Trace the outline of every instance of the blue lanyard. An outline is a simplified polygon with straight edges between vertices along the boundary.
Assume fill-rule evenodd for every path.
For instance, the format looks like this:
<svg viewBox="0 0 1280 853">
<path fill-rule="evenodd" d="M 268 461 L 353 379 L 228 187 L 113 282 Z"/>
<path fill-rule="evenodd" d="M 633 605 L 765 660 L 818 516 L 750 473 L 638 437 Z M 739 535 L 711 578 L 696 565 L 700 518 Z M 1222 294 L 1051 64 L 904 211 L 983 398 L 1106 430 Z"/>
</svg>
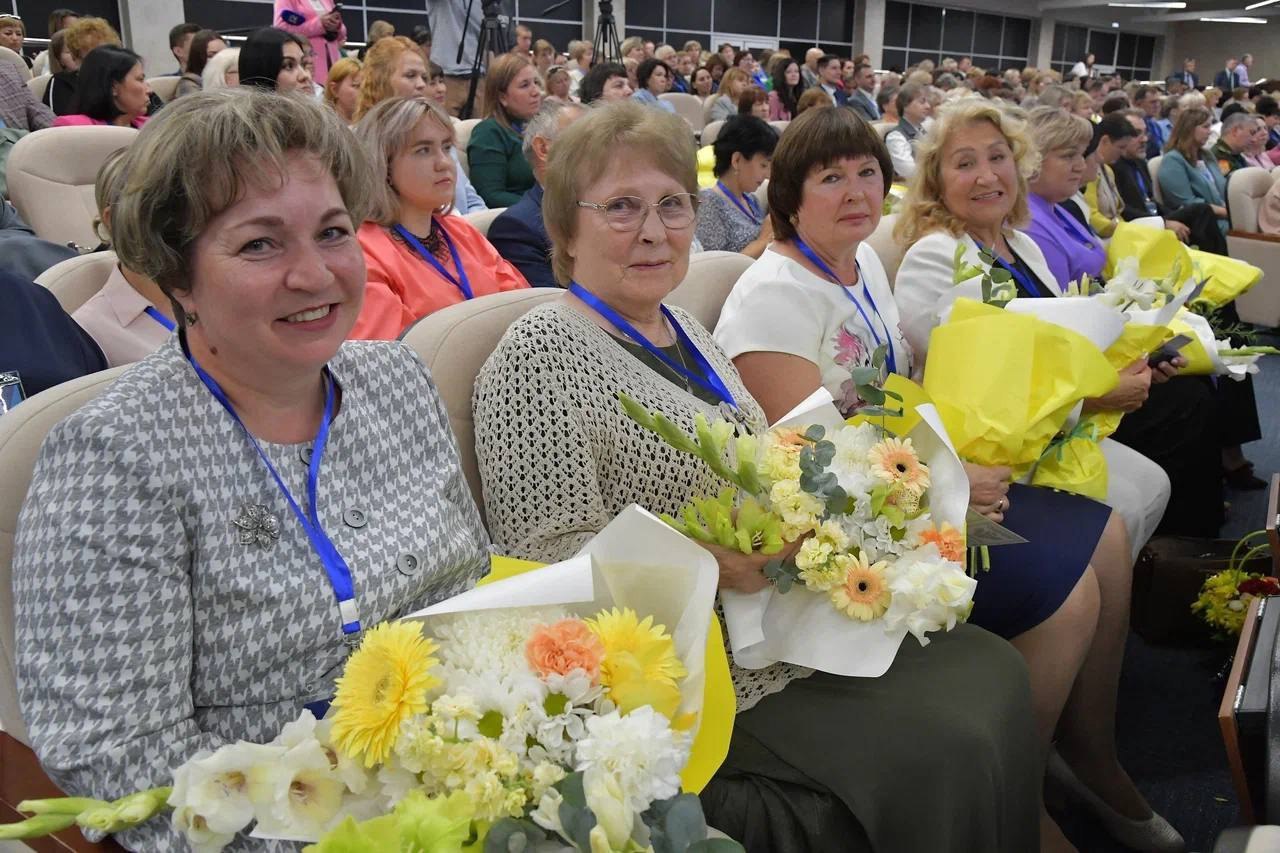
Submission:
<svg viewBox="0 0 1280 853">
<path fill-rule="evenodd" d="M 148 315 L 167 330 L 172 333 L 176 327 L 174 322 L 167 317 L 152 305 L 148 305 L 144 310 Z"/>
<path fill-rule="evenodd" d="M 474 298 L 466 271 L 461 262 L 455 246 L 447 231 L 443 225 L 439 225 L 440 233 L 449 251 L 459 277 L 455 277 L 444 266 L 416 237 L 407 231 L 403 226 L 398 224 L 394 228 L 395 232 L 444 278 L 460 290 L 467 300 Z"/>
<path fill-rule="evenodd" d="M 676 333 L 678 340 L 689 353 L 700 372 L 691 371 L 685 366 L 674 361 L 624 318 L 597 296 L 584 288 L 576 282 L 571 282 L 568 289 L 578 298 L 606 319 L 618 330 L 634 341 L 672 370 L 714 394 L 723 402 L 736 410 L 737 404 L 731 392 L 702 353 L 697 348 L 666 306 L 659 306 L 662 312 Z"/>
<path fill-rule="evenodd" d="M 333 542 L 324 531 L 318 518 L 317 505 L 318 481 L 322 458 L 332 420 L 335 394 L 333 378 L 326 365 L 324 372 L 326 392 L 323 418 L 316 437 L 310 457 L 307 485 L 307 512 L 303 512 L 266 454 L 235 411 L 232 403 L 218 384 L 196 361 L 182 338 L 183 348 L 188 360 L 203 383 L 241 429 L 266 466 L 307 535 L 327 574 L 339 606 L 343 632 L 349 642 L 353 642 L 358 636 L 361 629 L 351 570 Z"/>
<path fill-rule="evenodd" d="M 1085 247 L 1091 250 L 1097 248 L 1092 239 L 1082 228 L 1077 220 L 1068 213 L 1063 210 L 1059 204 L 1053 204 L 1052 209 L 1055 216 L 1064 227 L 1080 240 Z"/>
<path fill-rule="evenodd" d="M 862 303 L 854 294 L 850 288 L 855 286 L 846 286 L 829 266 L 798 236 L 792 238 L 793 245 L 812 263 L 822 271 L 828 278 L 839 286 L 842 293 L 854 304 L 875 341 L 877 347 L 887 344 L 887 362 L 890 373 L 897 373 L 896 354 L 892 334 L 882 316 L 867 285 L 859 263 L 855 260 L 859 283 L 862 283 L 862 291 L 885 332 L 885 340 L 881 339 L 880 335 Z"/>
<path fill-rule="evenodd" d="M 1011 265 L 993 251 L 992 252 L 997 264 L 1010 273 L 1032 297 L 1047 297 L 1046 293 L 1035 281 L 1020 270 L 1017 265 Z M 981 252 L 985 249 L 982 243 L 974 239 L 974 243 Z"/>
<path fill-rule="evenodd" d="M 741 198 L 747 202 L 745 206 L 721 181 L 717 181 L 717 186 L 727 199 L 746 217 L 755 225 L 760 225 L 763 221 L 763 214 L 758 204 L 752 195 L 744 193 Z"/>
</svg>

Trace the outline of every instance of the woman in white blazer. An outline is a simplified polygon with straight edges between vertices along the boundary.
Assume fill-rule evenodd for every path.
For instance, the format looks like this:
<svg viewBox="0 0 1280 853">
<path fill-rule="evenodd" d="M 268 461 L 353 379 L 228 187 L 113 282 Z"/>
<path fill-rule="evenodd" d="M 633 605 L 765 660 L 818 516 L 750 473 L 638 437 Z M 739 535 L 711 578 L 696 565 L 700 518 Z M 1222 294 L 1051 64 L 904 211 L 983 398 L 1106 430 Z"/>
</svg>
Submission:
<svg viewBox="0 0 1280 853">
<path fill-rule="evenodd" d="M 954 257 L 962 245 L 967 263 L 984 266 L 978 255 L 984 247 L 998 256 L 1000 265 L 1011 273 L 1021 297 L 1055 297 L 1063 294 L 1037 245 L 1015 227 L 1028 221 L 1027 183 L 1040 161 L 1022 123 L 982 98 L 957 100 L 943 110 L 928 138 L 917 150 L 917 173 L 906 198 L 895 236 L 908 248 L 897 275 L 895 294 L 903 330 L 916 356 L 916 374 L 923 373 L 930 333 L 946 316 L 955 298 Z M 1128 619 L 1132 559 L 1094 565 L 1103 602 L 1096 637 L 1063 715 L 1050 771 L 1072 788 L 1118 840 L 1143 850 L 1182 850 L 1182 839 L 1174 828 L 1152 810 L 1118 762 L 1114 736 L 1115 703 Z M 1108 439 L 1102 444 L 1111 474 L 1106 503 L 1124 518 L 1134 556 L 1158 523 L 1169 497 L 1169 480 L 1160 467 L 1136 452 Z M 1126 379 L 1100 402 L 1105 409 L 1135 409 L 1145 398 L 1144 376 Z"/>
</svg>

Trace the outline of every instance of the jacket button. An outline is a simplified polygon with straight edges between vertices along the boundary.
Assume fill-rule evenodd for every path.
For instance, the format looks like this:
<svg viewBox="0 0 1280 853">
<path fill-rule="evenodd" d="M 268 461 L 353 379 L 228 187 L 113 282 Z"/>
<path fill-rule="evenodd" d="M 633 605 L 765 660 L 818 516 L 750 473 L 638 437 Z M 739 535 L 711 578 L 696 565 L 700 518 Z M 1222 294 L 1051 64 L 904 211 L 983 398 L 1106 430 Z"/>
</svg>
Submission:
<svg viewBox="0 0 1280 853">
<path fill-rule="evenodd" d="M 398 571 L 407 576 L 412 576 L 418 573 L 421 561 L 417 554 L 410 552 L 403 552 L 397 557 L 396 566 Z"/>
<path fill-rule="evenodd" d="M 309 466 L 311 461 L 312 449 L 312 445 L 304 445 L 298 449 L 298 458 L 303 465 Z"/>
<path fill-rule="evenodd" d="M 343 514 L 343 520 L 346 525 L 352 528 L 358 529 L 366 526 L 368 520 L 365 512 L 359 509 L 346 509 Z"/>
</svg>

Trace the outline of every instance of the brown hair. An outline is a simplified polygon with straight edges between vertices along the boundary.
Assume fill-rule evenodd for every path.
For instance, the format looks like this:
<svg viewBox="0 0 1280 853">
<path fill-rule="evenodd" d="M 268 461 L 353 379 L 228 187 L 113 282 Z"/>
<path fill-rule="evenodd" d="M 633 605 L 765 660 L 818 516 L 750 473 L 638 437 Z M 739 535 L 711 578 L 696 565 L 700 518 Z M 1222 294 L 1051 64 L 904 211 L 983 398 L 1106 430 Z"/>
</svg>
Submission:
<svg viewBox="0 0 1280 853">
<path fill-rule="evenodd" d="M 372 182 L 367 220 L 389 227 L 399 222 L 401 207 L 399 195 L 390 182 L 391 162 L 411 143 L 414 130 L 423 118 L 431 118 L 445 130 L 452 141 L 455 133 L 452 121 L 438 105 L 423 97 L 392 97 L 378 103 L 361 118 L 355 128 L 355 135 L 379 178 Z"/>
<path fill-rule="evenodd" d="M 1212 113 L 1204 106 L 1194 106 L 1180 111 L 1174 124 L 1164 149 L 1164 153 L 1177 150 L 1189 162 L 1193 164 L 1203 158 L 1203 151 L 1195 141 L 1194 134 L 1195 129 L 1209 121 Z"/>
<path fill-rule="evenodd" d="M 768 96 L 764 90 L 758 86 L 751 86 L 742 93 L 737 102 L 737 108 L 738 114 L 751 114 L 755 104 L 760 103 L 767 103 Z"/>
<path fill-rule="evenodd" d="M 391 85 L 391 80 L 397 69 L 401 56 L 407 52 L 413 51 L 422 58 L 425 67 L 428 60 L 419 45 L 410 38 L 403 36 L 387 36 L 380 39 L 368 50 L 362 71 L 362 79 L 355 117 L 358 121 L 366 112 L 378 103 L 393 96 L 394 92 Z"/>
<path fill-rule="evenodd" d="M 527 67 L 534 67 L 529 57 L 508 53 L 494 58 L 490 63 L 484 81 L 484 101 L 486 118 L 491 117 L 504 127 L 511 128 L 513 123 L 512 118 L 500 102 L 500 96 L 505 93 L 519 73 Z"/>
<path fill-rule="evenodd" d="M 793 120 L 812 108 L 834 106 L 834 101 L 830 95 L 820 87 L 812 87 L 803 92 L 797 102 Z"/>
<path fill-rule="evenodd" d="M 804 182 L 813 171 L 824 168 L 841 159 L 871 156 L 877 159 L 882 173 L 884 193 L 888 193 L 893 176 L 892 162 L 884 143 L 877 132 L 851 110 L 831 106 L 807 110 L 789 124 L 773 153 L 768 190 L 769 209 L 775 235 L 782 240 L 796 237 L 794 221 L 803 202 Z"/>
</svg>

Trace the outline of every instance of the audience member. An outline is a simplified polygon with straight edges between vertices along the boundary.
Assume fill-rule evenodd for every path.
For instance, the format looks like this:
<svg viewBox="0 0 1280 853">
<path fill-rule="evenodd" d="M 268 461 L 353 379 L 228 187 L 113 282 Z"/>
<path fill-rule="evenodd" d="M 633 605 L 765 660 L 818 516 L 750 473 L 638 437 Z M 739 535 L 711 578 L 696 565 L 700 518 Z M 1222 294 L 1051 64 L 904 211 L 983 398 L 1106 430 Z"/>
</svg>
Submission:
<svg viewBox="0 0 1280 853">
<path fill-rule="evenodd" d="M 804 62 L 801 70 L 806 88 L 812 88 L 817 86 L 821 83 L 819 65 L 820 61 L 825 55 L 824 51 L 817 47 L 811 47 L 805 53 Z"/>
<path fill-rule="evenodd" d="M 354 57 L 344 57 L 331 67 L 328 78 L 324 86 L 324 101 L 336 111 L 345 124 L 354 126 L 360 91 L 362 63 Z"/>
<path fill-rule="evenodd" d="M 1141 134 L 1121 112 L 1112 112 L 1102 116 L 1092 130 L 1093 155 L 1097 162 L 1097 176 L 1085 185 L 1084 198 L 1089 208 L 1088 223 L 1101 238 L 1111 237 L 1121 219 L 1124 202 L 1117 186 L 1114 169 L 1119 159 L 1135 155 Z M 1176 234 L 1184 241 L 1188 233 L 1186 226 L 1179 223 L 1171 223 Z"/>
<path fill-rule="evenodd" d="M 48 289 L 17 275 L 6 266 L 0 269 L 0 303 L 5 307 L 0 313 L 0 363 L 5 373 L 17 373 L 23 396 L 29 397 L 60 384 L 107 368 L 106 359 L 92 338 L 69 317 Z M 6 397 L 0 399 L 0 418 L 7 408 Z M 104 505 L 109 505 L 111 499 L 106 496 Z"/>
<path fill-rule="evenodd" d="M 77 250 L 67 245 L 62 245 L 39 238 L 28 224 L 24 222 L 10 203 L 0 200 L 0 257 L 4 258 L 3 266 L 6 271 L 26 281 L 31 281 L 56 264 L 77 256 Z"/>
<path fill-rule="evenodd" d="M 859 65 L 854 70 L 853 80 L 855 87 L 852 93 L 848 96 L 847 105 L 869 122 L 880 121 L 881 115 L 874 98 L 875 80 L 874 69 L 869 65 Z"/>
<path fill-rule="evenodd" d="M 467 171 L 463 168 L 457 144 L 449 145 L 449 152 L 456 165 L 453 212 L 461 215 L 487 210 L 487 206 L 470 180 Z M 442 68 L 433 61 L 428 61 L 428 83 L 423 96 L 444 110 L 446 105 L 448 91 Z M 417 87 L 408 87 L 406 78 L 398 77 L 392 79 L 395 84 L 393 95 L 405 97 L 417 94 Z"/>
<path fill-rule="evenodd" d="M 562 104 L 575 102 L 570 94 L 571 80 L 567 69 L 559 64 L 550 68 L 544 79 L 544 83 L 546 91 L 545 101 L 551 101 Z"/>
<path fill-rule="evenodd" d="M 55 118 L 53 112 L 39 101 L 14 66 L 5 62 L 0 62 L 0 127 L 14 128 L 19 130 L 34 131 L 50 126 Z"/>
<path fill-rule="evenodd" d="M 778 132 L 758 116 L 740 115 L 727 120 L 713 143 L 715 187 L 700 190 L 696 237 L 704 249 L 739 252 L 758 259 L 773 239 L 772 222 L 764 214 L 754 194 L 769 176 L 771 159 L 778 140 Z"/>
<path fill-rule="evenodd" d="M 639 63 L 645 61 L 644 44 L 644 39 L 637 36 L 627 37 L 621 44 L 619 55 L 620 59 L 624 60 L 629 58 L 635 60 Z"/>
<path fill-rule="evenodd" d="M 841 78 L 841 65 L 839 57 L 829 54 L 824 54 L 818 62 L 819 88 L 830 96 L 836 106 L 845 106 L 848 102 L 848 96 L 844 90 Z"/>
<path fill-rule="evenodd" d="M 1194 107 L 1179 114 L 1171 135 L 1166 144 L 1157 179 L 1166 203 L 1175 209 L 1194 203 L 1207 203 L 1217 218 L 1218 230 L 1225 235 L 1228 227 L 1225 200 L 1226 181 L 1215 160 L 1204 148 L 1211 129 L 1211 116 L 1206 108 Z"/>
<path fill-rule="evenodd" d="M 559 104 L 548 100 L 526 127 L 524 134 L 524 152 L 534 171 L 536 183 L 518 202 L 498 215 L 490 225 L 487 235 L 488 240 L 501 255 L 513 264 L 533 287 L 558 287 L 550 261 L 552 245 L 543 220 L 542 208 L 544 192 L 542 181 L 550 151 L 558 135 L 590 108 L 579 104 Z"/>
<path fill-rule="evenodd" d="M 485 92 L 486 118 L 473 129 L 468 145 L 471 180 L 489 208 L 506 207 L 515 203 L 534 183 L 533 173 L 522 152 L 521 135 L 524 125 L 540 108 L 542 97 L 533 63 L 526 58 L 509 54 L 494 59 L 484 80 Z"/>
<path fill-rule="evenodd" d="M 1147 137 L 1147 146 L 1145 150 L 1146 159 L 1150 160 L 1162 153 L 1167 136 L 1166 132 L 1158 123 L 1161 106 L 1161 97 L 1160 92 L 1155 86 L 1141 85 L 1133 92 L 1133 102 L 1135 107 L 1143 111 Z"/>
<path fill-rule="evenodd" d="M 365 44 L 359 51 L 357 58 L 363 63 L 368 52 L 380 39 L 396 35 L 395 26 L 387 21 L 379 19 L 369 23 Z"/>
<path fill-rule="evenodd" d="M 89 52 L 81 64 L 73 112 L 58 117 L 53 123 L 53 127 L 80 125 L 97 125 L 110 124 L 128 127 L 141 127 L 147 120 L 147 112 L 150 107 L 151 90 L 146 80 L 141 57 L 129 49 L 105 44 Z"/>
<path fill-rule="evenodd" d="M 262 88 L 283 93 L 304 92 L 311 92 L 312 80 L 304 65 L 304 60 L 308 46 L 305 40 L 296 34 L 272 27 L 262 27 L 251 33 L 242 46 L 238 62 L 240 85 Z"/>
<path fill-rule="evenodd" d="M 1263 117 L 1255 114 L 1252 118 L 1253 127 L 1242 156 L 1246 166 L 1261 168 L 1269 172 L 1275 168 L 1276 164 L 1266 152 L 1266 146 L 1268 131 Z"/>
<path fill-rule="evenodd" d="M 767 94 L 764 89 L 751 84 L 738 99 L 737 110 L 737 115 L 751 115 L 764 120 L 768 120 L 769 111 Z"/>
<path fill-rule="evenodd" d="M 690 78 L 691 93 L 702 99 L 705 105 L 706 101 L 712 96 L 716 84 L 709 69 L 705 67 L 701 67 L 694 70 Z"/>
<path fill-rule="evenodd" d="M 662 100 L 659 96 L 669 91 L 671 80 L 671 67 L 659 57 L 642 61 L 637 70 L 637 81 L 640 87 L 631 97 L 646 106 L 655 107 L 674 114 L 676 108 L 668 101 Z"/>
<path fill-rule="evenodd" d="M 795 115 L 793 119 L 801 114 L 810 108 L 828 106 L 834 106 L 835 104 L 831 96 L 821 87 L 815 87 L 806 90 L 801 96 L 797 103 L 797 107 Z"/>
<path fill-rule="evenodd" d="M 32 66 L 32 61 L 26 54 L 23 46 L 26 36 L 25 27 L 21 19 L 15 15 L 0 13 L 0 47 L 5 47 L 17 54 L 26 64 L 29 70 Z"/>
<path fill-rule="evenodd" d="M 519 24 L 515 26 L 512 42 L 511 52 L 532 59 L 533 32 L 527 25 Z"/>
<path fill-rule="evenodd" d="M 215 89 L 235 87 L 240 84 L 239 65 L 240 47 L 228 47 L 217 54 L 206 63 L 202 77 L 202 90 L 206 91 Z"/>
<path fill-rule="evenodd" d="M 898 113 L 901 117 L 896 127 L 886 135 L 885 140 L 895 175 L 902 180 L 910 179 L 915 173 L 915 148 L 923 136 L 925 123 L 933 113 L 926 88 L 915 83 L 909 83 L 899 88 L 894 99 Z"/>
<path fill-rule="evenodd" d="M 550 42 L 540 38 L 533 45 L 533 58 L 535 67 L 540 77 L 545 80 L 550 67 L 556 64 L 556 49 Z M 568 74 L 568 68 L 565 73 Z"/>
<path fill-rule="evenodd" d="M 544 205 L 557 279 L 573 290 L 526 313 L 512 324 L 478 375 L 473 401 L 477 455 L 492 538 L 501 553 L 544 561 L 568 558 L 630 503 L 672 514 L 696 495 L 715 494 L 721 487 L 704 464 L 630 423 L 616 402 L 621 391 L 692 431 L 695 414 L 717 416 L 720 403 L 733 404 L 754 430 L 764 429 L 765 418 L 723 351 L 690 314 L 661 304 L 687 272 L 695 217 L 696 167 L 689 135 L 679 117 L 631 104 L 612 104 L 577 121 L 552 146 Z M 924 648 L 904 642 L 890 671 L 877 679 L 840 678 L 780 664 L 754 673 L 732 670 L 739 697 L 729 758 L 701 795 L 708 822 L 755 850 L 828 850 L 836 838 L 841 851 L 970 849 L 996 852 L 1035 849 L 1039 760 L 1031 724 L 1025 672 L 1008 647 L 974 626 L 961 625 Z M 766 587 L 761 557 L 713 547 L 724 589 L 754 592 Z M 816 731 L 856 718 L 874 725 L 877 737 L 831 740 L 795 736 L 797 718 Z M 922 775 L 907 769 L 941 751 L 951 758 Z M 708 370 L 722 381 L 728 396 L 709 391 Z M 633 197 L 631 205 L 604 207 L 606 199 Z M 943 702 L 951 712 L 919 714 Z"/>
<path fill-rule="evenodd" d="M 900 121 L 901 117 L 897 110 L 896 97 L 898 90 L 881 87 L 876 94 L 875 101 L 881 115 L 880 122 L 895 125 Z"/>
<path fill-rule="evenodd" d="M 568 53 L 571 62 L 570 73 L 574 84 L 572 94 L 578 95 L 586 104 L 589 100 L 581 97 L 577 90 L 580 86 L 584 78 L 592 68 L 594 57 L 594 48 L 590 41 L 581 40 L 570 42 Z"/>
<path fill-rule="evenodd" d="M 718 95 L 706 108 L 706 123 L 725 120 L 738 113 L 739 101 L 745 91 L 751 87 L 751 81 L 747 73 L 737 68 L 730 68 L 723 76 L 717 91 Z"/>
<path fill-rule="evenodd" d="M 58 116 L 70 113 L 74 109 L 79 67 L 89 53 L 101 44 L 122 46 L 119 35 L 105 19 L 91 17 L 79 19 L 65 31 L 65 45 L 74 65 L 55 75 L 49 82 L 44 100 Z"/>
<path fill-rule="evenodd" d="M 197 23 L 183 22 L 171 28 L 168 35 L 170 52 L 178 64 L 178 70 L 165 76 L 180 76 L 186 71 L 190 45 L 194 36 L 202 29 Z"/>
<path fill-rule="evenodd" d="M 275 0 L 273 26 L 306 39 L 316 59 L 313 77 L 316 83 L 322 85 L 326 82 L 329 70 L 336 61 L 342 57 L 342 47 L 347 39 L 347 30 L 342 18 L 341 4 L 330 0 Z"/>
<path fill-rule="evenodd" d="M 80 14 L 68 8 L 57 8 L 50 13 L 48 19 L 48 33 L 51 43 L 49 49 L 40 52 L 33 61 L 31 68 L 33 76 L 40 76 L 47 73 L 53 73 L 62 69 L 52 63 L 58 58 L 57 52 L 53 50 L 53 37 L 64 30 L 80 18 Z"/>
<path fill-rule="evenodd" d="M 185 68 L 175 92 L 175 98 L 198 91 L 203 88 L 203 72 L 209 60 L 228 46 L 218 33 L 212 30 L 204 29 L 196 33 L 191 39 L 186 58 Z"/>
<path fill-rule="evenodd" d="M 416 43 L 404 36 L 394 36 L 381 39 L 367 54 L 361 75 L 360 89 L 355 117 L 358 120 L 375 105 L 392 96 L 424 95 L 430 85 L 426 58 Z"/>
<path fill-rule="evenodd" d="M 578 93 L 579 100 L 586 105 L 601 101 L 608 102 L 627 99 L 633 94 L 625 67 L 619 63 L 602 63 L 592 68 L 582 80 Z"/>
<path fill-rule="evenodd" d="M 794 117 L 798 101 L 806 87 L 801 75 L 800 64 L 790 56 L 781 56 L 774 59 L 770 73 L 773 83 L 773 89 L 768 95 L 768 120 L 773 121 L 789 121 Z"/>
<path fill-rule="evenodd" d="M 456 164 L 450 153 L 455 134 L 451 119 L 438 105 L 423 98 L 391 98 L 376 105 L 358 123 L 355 131 L 377 174 L 386 174 L 386 181 L 375 182 L 370 214 L 357 233 L 368 271 L 364 303 L 350 336 L 357 338 L 394 340 L 419 319 L 443 307 L 486 294 L 529 287 L 522 275 L 496 252 L 480 232 L 461 217 L 445 215 L 453 204 Z M 509 53 L 500 58 L 522 63 L 532 71 L 529 59 Z"/>
<path fill-rule="evenodd" d="M 1258 124 L 1257 117 L 1252 113 L 1243 111 L 1232 114 L 1223 120 L 1218 140 L 1210 149 L 1210 153 L 1217 164 L 1219 172 L 1224 176 L 1236 170 L 1250 165 L 1245 159 L 1246 150 L 1249 146 Z M 1222 193 L 1225 199 L 1225 183 Z"/>
</svg>

